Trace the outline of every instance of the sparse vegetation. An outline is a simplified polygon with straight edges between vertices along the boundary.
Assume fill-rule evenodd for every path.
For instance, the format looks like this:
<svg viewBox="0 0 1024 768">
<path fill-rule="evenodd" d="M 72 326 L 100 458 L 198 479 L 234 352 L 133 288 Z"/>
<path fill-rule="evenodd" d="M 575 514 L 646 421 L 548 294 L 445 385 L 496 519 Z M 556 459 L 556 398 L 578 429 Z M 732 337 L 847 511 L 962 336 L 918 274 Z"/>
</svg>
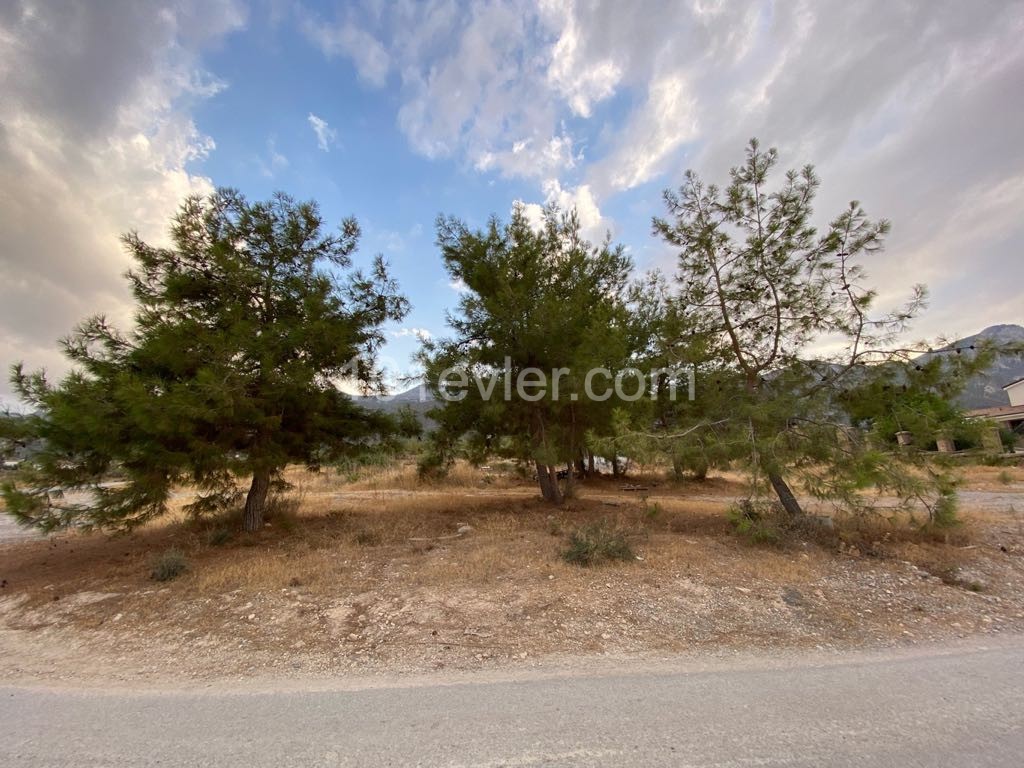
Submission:
<svg viewBox="0 0 1024 768">
<path fill-rule="evenodd" d="M 232 537 L 232 532 L 227 526 L 219 526 L 210 530 L 207 536 L 207 543 L 211 546 L 222 546 L 230 541 Z"/>
<path fill-rule="evenodd" d="M 172 548 L 165 551 L 153 560 L 150 576 L 151 579 L 160 582 L 172 581 L 188 570 L 188 562 L 183 552 L 176 548 Z"/>
<path fill-rule="evenodd" d="M 569 534 L 568 544 L 561 554 L 563 560 L 568 563 L 581 566 L 592 566 L 608 561 L 626 561 L 635 559 L 635 555 L 628 539 L 627 533 L 605 521 L 599 521 L 582 527 Z"/>
</svg>

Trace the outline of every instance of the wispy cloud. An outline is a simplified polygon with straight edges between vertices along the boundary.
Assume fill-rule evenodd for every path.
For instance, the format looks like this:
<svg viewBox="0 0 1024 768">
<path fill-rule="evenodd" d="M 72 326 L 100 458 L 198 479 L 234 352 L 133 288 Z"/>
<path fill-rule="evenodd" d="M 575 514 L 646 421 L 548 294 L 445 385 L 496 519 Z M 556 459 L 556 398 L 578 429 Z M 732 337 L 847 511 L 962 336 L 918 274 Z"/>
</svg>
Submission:
<svg viewBox="0 0 1024 768">
<path fill-rule="evenodd" d="M 318 148 L 324 152 L 329 152 L 331 146 L 336 142 L 337 136 L 336 130 L 330 127 L 327 121 L 311 112 L 308 116 L 307 119 L 316 136 Z"/>
<path fill-rule="evenodd" d="M 428 329 L 415 327 L 404 327 L 395 331 L 391 331 L 391 335 L 396 338 L 414 337 L 422 341 L 428 341 L 434 336 Z"/>
<path fill-rule="evenodd" d="M 261 174 L 268 178 L 273 178 L 280 172 L 289 167 L 289 161 L 287 157 L 277 150 L 276 137 L 269 137 L 266 143 L 267 154 L 266 158 L 259 158 L 259 163 Z"/>
</svg>

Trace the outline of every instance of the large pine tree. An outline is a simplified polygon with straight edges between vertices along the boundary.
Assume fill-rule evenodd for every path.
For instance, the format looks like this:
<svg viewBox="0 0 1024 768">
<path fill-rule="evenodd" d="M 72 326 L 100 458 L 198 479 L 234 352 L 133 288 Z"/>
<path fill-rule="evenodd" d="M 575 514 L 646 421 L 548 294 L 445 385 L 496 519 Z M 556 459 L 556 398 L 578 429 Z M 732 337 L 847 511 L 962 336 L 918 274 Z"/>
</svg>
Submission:
<svg viewBox="0 0 1024 768">
<path fill-rule="evenodd" d="M 588 431 L 608 422 L 616 399 L 590 399 L 585 388 L 587 372 L 598 367 L 617 372 L 627 365 L 630 348 L 627 291 L 631 262 L 623 248 L 607 242 L 597 247 L 582 238 L 576 213 L 563 214 L 548 208 L 541 227 L 534 227 L 519 205 L 505 226 L 494 218 L 484 230 L 474 231 L 455 218 L 441 218 L 438 223 L 438 243 L 450 277 L 465 286 L 458 313 L 449 318 L 454 337 L 425 344 L 423 357 L 428 384 L 439 397 L 462 397 L 446 403 L 433 415 L 439 425 L 432 439 L 440 463 L 450 460 L 457 440 L 468 435 L 480 455 L 498 452 L 534 462 L 543 498 L 556 503 L 562 500 L 557 471 L 580 458 Z M 443 374 L 446 369 L 463 370 L 472 382 L 459 392 L 449 392 Z M 543 374 L 548 385 L 521 397 L 516 383 Z M 556 396 L 552 371 L 563 369 Z"/>
<path fill-rule="evenodd" d="M 344 377 L 368 389 L 381 387 L 373 357 L 384 340 L 381 324 L 405 316 L 407 304 L 378 256 L 367 273 L 351 267 L 360 232 L 354 219 L 346 219 L 337 233 L 327 233 L 318 206 L 279 194 L 264 202 L 250 202 L 233 190 L 222 190 L 209 197 L 188 199 L 172 222 L 170 248 L 152 247 L 132 233 L 122 238 L 136 265 L 127 275 L 137 306 L 134 328 L 122 334 L 100 316 L 84 321 L 61 345 L 75 367 L 62 382 L 51 384 L 42 372 L 27 373 L 17 364 L 12 375 L 14 386 L 34 412 L 28 422 L 45 449 L 32 462 L 34 468 L 18 487 L 9 483 L 2 489 L 8 510 L 22 522 L 47 530 L 70 525 L 113 528 L 134 526 L 166 511 L 175 485 L 192 484 L 200 494 L 188 509 L 196 514 L 240 502 L 239 478 L 251 477 L 244 507 L 244 529 L 251 531 L 261 527 L 269 490 L 287 463 L 301 462 L 314 469 L 327 457 L 365 445 L 393 426 L 385 417 L 362 410 L 338 386 Z"/>
<path fill-rule="evenodd" d="M 884 449 L 885 434 L 871 441 L 850 426 L 870 426 L 881 411 L 904 410 L 914 393 L 931 391 L 924 376 L 946 380 L 946 398 L 971 370 L 987 363 L 983 355 L 969 362 L 954 354 L 932 364 L 927 371 L 912 361 L 924 348 L 907 348 L 897 340 L 925 303 L 925 287 L 917 285 L 905 305 L 889 312 L 875 313 L 876 291 L 867 285 L 863 261 L 880 253 L 890 226 L 886 220 L 872 221 L 854 200 L 820 232 L 812 225 L 813 203 L 820 183 L 811 165 L 786 173 L 780 181 L 772 178 L 778 154 L 751 140 L 743 163 L 732 170 L 726 188 L 706 184 L 690 171 L 678 191 L 665 191 L 668 218 L 654 218 L 652 229 L 678 253 L 677 313 L 686 319 L 676 340 L 699 373 L 696 409 L 674 413 L 679 425 L 700 429 L 718 457 L 744 459 L 753 472 L 756 487 L 763 478 L 789 513 L 803 512 L 788 478 L 796 476 L 811 494 L 857 506 L 864 501 L 859 491 L 872 485 L 909 501 L 923 500 L 933 513 L 949 503 L 948 478 L 923 466 L 912 472 L 908 467 L 918 455 Z M 886 409 L 866 408 L 863 403 L 884 393 Z M 953 422 L 954 408 L 949 418 L 932 420 L 933 430 Z"/>
</svg>

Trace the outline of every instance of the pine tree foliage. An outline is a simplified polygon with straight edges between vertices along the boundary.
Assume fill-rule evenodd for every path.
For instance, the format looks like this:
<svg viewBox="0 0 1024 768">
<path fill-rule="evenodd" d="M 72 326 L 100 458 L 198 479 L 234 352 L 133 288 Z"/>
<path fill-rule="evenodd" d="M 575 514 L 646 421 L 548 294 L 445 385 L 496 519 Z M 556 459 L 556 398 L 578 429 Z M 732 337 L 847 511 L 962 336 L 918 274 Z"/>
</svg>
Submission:
<svg viewBox="0 0 1024 768">
<path fill-rule="evenodd" d="M 534 462 L 543 496 L 554 503 L 562 499 L 556 471 L 580 458 L 588 431 L 610 421 L 614 398 L 598 401 L 585 397 L 585 375 L 592 368 L 620 371 L 627 363 L 631 347 L 627 293 L 631 262 L 621 246 L 594 246 L 582 238 L 576 213 L 563 214 L 553 208 L 546 209 L 542 226 L 534 229 L 521 207 L 516 207 L 507 225 L 493 218 L 484 230 L 474 231 L 455 218 L 439 218 L 437 241 L 450 277 L 465 287 L 457 313 L 448 317 L 454 336 L 425 344 L 422 356 L 428 383 L 437 395 L 462 396 L 431 414 L 438 424 L 427 469 L 443 469 L 452 459 L 462 438 L 468 437 L 472 454 L 497 453 Z M 534 368 L 548 376 L 549 386 L 519 398 L 516 385 L 522 373 Z M 441 373 L 450 368 L 465 371 L 472 383 L 460 392 L 447 390 Z M 556 369 L 566 369 L 555 395 L 551 373 Z"/>
<path fill-rule="evenodd" d="M 678 288 L 666 343 L 676 345 L 698 370 L 696 408 L 669 414 L 676 427 L 700 427 L 703 442 L 714 447 L 710 460 L 742 459 L 752 471 L 756 488 L 770 487 L 790 513 L 803 512 L 786 477 L 798 476 L 803 488 L 815 496 L 863 509 L 866 503 L 860 492 L 872 485 L 910 502 L 924 501 L 931 510 L 947 502 L 952 486 L 945 472 L 919 471 L 925 465 L 917 454 L 892 450 L 852 428 L 858 420 L 858 407 L 888 383 L 885 400 L 895 408 L 942 380 L 947 391 L 954 389 L 967 373 L 985 364 L 985 357 L 937 356 L 927 372 L 911 361 L 924 349 L 904 348 L 895 342 L 926 303 L 925 287 L 915 286 L 907 303 L 895 310 L 878 314 L 874 309 L 876 293 L 867 283 L 863 260 L 880 258 L 890 223 L 871 220 L 855 200 L 820 232 L 812 225 L 813 204 L 820 182 L 811 165 L 785 173 L 780 183 L 770 177 L 779 157 L 753 139 L 747 147 L 745 162 L 731 171 L 729 184 L 723 190 L 688 172 L 680 189 L 663 195 L 669 217 L 653 219 L 653 231 L 678 253 Z M 874 422 L 861 405 L 859 426 Z"/>
<path fill-rule="evenodd" d="M 264 202 L 250 202 L 233 190 L 221 190 L 211 196 L 189 198 L 171 223 L 171 248 L 152 247 L 132 232 L 122 238 L 136 265 L 126 274 L 136 303 L 134 328 L 122 333 L 100 315 L 84 321 L 61 345 L 75 367 L 63 381 L 51 384 L 43 372 L 29 373 L 15 365 L 12 378 L 18 393 L 35 411 L 28 421 L 45 449 L 33 460 L 34 472 L 18 488 L 9 483 L 2 488 L 7 507 L 21 522 L 47 530 L 68 526 L 130 528 L 165 512 L 175 485 L 192 484 L 200 495 L 187 509 L 196 515 L 240 502 L 239 478 L 251 476 L 244 524 L 247 531 L 260 527 L 267 494 L 285 465 L 299 461 L 314 470 L 331 455 L 360 449 L 394 427 L 386 417 L 359 409 L 337 384 L 345 377 L 371 391 L 383 387 L 373 357 L 384 341 L 381 323 L 403 317 L 408 307 L 379 256 L 367 272 L 352 267 L 360 232 L 355 219 L 346 219 L 337 233 L 327 233 L 317 205 L 278 194 Z"/>
</svg>

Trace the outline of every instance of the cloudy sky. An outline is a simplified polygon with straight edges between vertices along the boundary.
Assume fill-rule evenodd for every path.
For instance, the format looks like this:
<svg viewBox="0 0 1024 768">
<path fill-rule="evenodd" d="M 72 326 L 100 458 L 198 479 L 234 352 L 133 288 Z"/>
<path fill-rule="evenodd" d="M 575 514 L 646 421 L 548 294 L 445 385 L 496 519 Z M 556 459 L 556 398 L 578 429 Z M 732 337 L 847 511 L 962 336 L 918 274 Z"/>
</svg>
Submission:
<svg viewBox="0 0 1024 768">
<path fill-rule="evenodd" d="M 54 341 L 86 316 L 100 311 L 126 324 L 130 315 L 122 273 L 129 265 L 116 236 L 131 228 L 158 242 L 183 195 L 233 185 L 256 199 L 278 189 L 319 201 L 330 221 L 354 213 L 364 227 L 362 257 L 385 253 L 415 308 L 386 350 L 393 370 L 407 369 L 419 335 L 444 333 L 444 311 L 457 301 L 433 244 L 433 220 L 442 211 L 481 225 L 492 212 L 505 216 L 514 200 L 576 206 L 589 233 L 597 237 L 606 230 L 629 247 L 639 267 L 672 269 L 673 255 L 650 236 L 650 217 L 661 212 L 660 192 L 690 168 L 721 181 L 751 135 L 779 148 L 784 166 L 815 162 L 824 182 L 817 209 L 823 224 L 851 198 L 895 224 L 888 248 L 867 266 L 885 302 L 896 302 L 916 281 L 929 284 L 933 300 L 914 335 L 967 334 L 999 322 L 1024 323 L 1024 257 L 1024 3 L 1005 0 L 888 0 L 564 2 L 415 0 L 319 3 L 284 0 L 190 0 L 157 2 L 0 0 L 0 365 L 17 361 L 63 371 Z"/>
</svg>

